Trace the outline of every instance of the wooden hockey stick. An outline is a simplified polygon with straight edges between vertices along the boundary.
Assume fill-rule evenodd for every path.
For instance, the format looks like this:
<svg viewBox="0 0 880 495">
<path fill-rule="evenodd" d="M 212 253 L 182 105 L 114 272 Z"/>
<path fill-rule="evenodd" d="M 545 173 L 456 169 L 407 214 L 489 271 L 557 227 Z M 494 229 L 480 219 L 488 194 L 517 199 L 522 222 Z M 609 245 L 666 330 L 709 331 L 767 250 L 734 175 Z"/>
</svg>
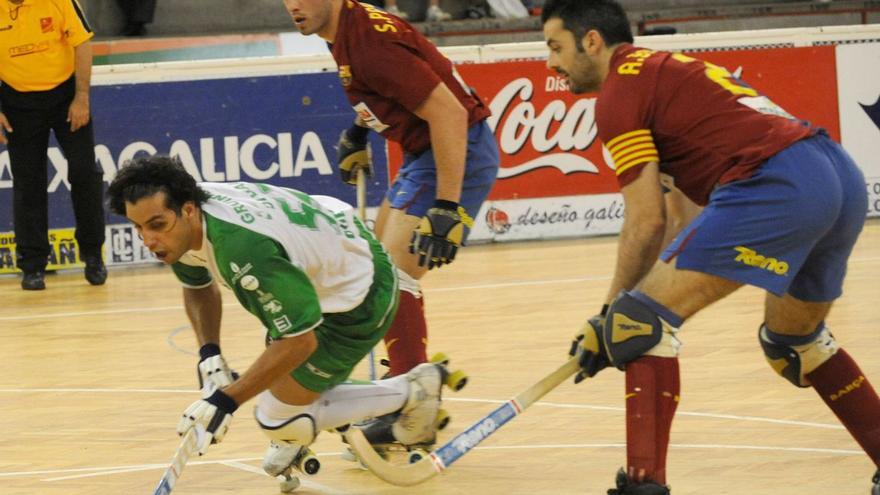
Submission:
<svg viewBox="0 0 880 495">
<path fill-rule="evenodd" d="M 441 472 L 508 422 L 521 413 L 580 369 L 578 359 L 574 356 L 563 365 L 512 399 L 508 401 L 475 423 L 442 446 L 415 463 L 404 465 L 395 465 L 384 460 L 372 447 L 360 429 L 351 427 L 343 434 L 349 445 L 368 469 L 381 479 L 389 483 L 400 486 L 409 486 L 421 483 Z"/>
<path fill-rule="evenodd" d="M 366 225 L 366 179 L 363 170 L 358 170 L 356 176 L 356 200 L 357 214 L 360 220 Z M 376 380 L 377 373 L 375 359 L 375 350 L 371 348 L 369 355 L 369 374 L 370 380 Z"/>
<path fill-rule="evenodd" d="M 170 494 L 177 480 L 180 476 L 190 456 L 198 450 L 198 435 L 195 428 L 191 428 L 183 437 L 168 467 L 160 480 L 158 485 L 155 490 L 153 495 L 166 495 Z"/>
</svg>

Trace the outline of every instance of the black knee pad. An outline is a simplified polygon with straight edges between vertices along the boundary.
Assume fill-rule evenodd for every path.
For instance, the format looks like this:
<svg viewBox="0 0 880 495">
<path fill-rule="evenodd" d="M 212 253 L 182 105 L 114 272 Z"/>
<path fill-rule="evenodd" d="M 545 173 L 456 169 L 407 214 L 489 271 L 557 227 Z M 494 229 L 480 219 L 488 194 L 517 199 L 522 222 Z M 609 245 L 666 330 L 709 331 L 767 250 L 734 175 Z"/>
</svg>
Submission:
<svg viewBox="0 0 880 495">
<path fill-rule="evenodd" d="M 610 305 L 603 330 L 603 341 L 608 355 L 613 365 L 619 369 L 623 370 L 628 362 L 632 361 L 643 355 L 661 342 L 663 335 L 663 325 L 655 311 L 623 290 Z"/>
<path fill-rule="evenodd" d="M 796 386 L 806 388 L 812 386 L 806 376 L 830 358 L 836 353 L 838 346 L 832 335 L 822 322 L 813 333 L 807 336 L 798 337 L 784 336 L 775 334 L 764 325 L 759 328 L 759 340 L 768 363 L 777 373 Z"/>
</svg>

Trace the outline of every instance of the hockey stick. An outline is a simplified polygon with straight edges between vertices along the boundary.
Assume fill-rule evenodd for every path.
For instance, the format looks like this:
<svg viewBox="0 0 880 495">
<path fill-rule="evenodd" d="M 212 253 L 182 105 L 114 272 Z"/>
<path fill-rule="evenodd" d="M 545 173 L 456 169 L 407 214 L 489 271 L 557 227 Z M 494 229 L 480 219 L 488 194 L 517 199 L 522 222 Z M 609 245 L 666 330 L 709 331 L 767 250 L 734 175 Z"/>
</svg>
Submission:
<svg viewBox="0 0 880 495">
<path fill-rule="evenodd" d="M 357 214 L 360 220 L 366 225 L 366 182 L 365 175 L 362 170 L 358 170 L 356 176 L 356 198 Z M 376 372 L 375 354 L 375 350 L 371 348 L 369 355 L 369 374 L 370 380 L 376 380 L 377 370 Z"/>
<path fill-rule="evenodd" d="M 487 438 L 503 425 L 521 413 L 580 369 L 577 356 L 568 360 L 565 364 L 478 421 L 443 445 L 415 463 L 405 465 L 395 465 L 386 461 L 373 449 L 359 428 L 349 428 L 343 434 L 347 442 L 367 468 L 383 481 L 400 486 L 410 486 L 424 482 L 447 468 L 454 462 Z"/>
<path fill-rule="evenodd" d="M 183 437 L 168 467 L 160 480 L 158 485 L 155 490 L 153 495 L 166 495 L 170 494 L 177 480 L 180 476 L 190 456 L 198 450 L 198 435 L 195 428 L 191 428 Z"/>
</svg>

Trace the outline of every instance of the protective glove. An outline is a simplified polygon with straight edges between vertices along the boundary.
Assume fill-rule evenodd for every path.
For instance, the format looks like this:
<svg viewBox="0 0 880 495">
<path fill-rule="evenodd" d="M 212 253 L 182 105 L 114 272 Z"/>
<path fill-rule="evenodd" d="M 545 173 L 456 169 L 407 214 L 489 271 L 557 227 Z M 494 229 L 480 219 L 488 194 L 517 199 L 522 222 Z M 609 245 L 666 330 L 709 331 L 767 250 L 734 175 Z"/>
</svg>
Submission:
<svg viewBox="0 0 880 495">
<path fill-rule="evenodd" d="M 419 255 L 418 264 L 430 269 L 451 263 L 454 259 L 458 248 L 462 245 L 464 234 L 464 227 L 473 227 L 473 220 L 461 206 L 454 202 L 443 200 L 436 200 L 433 206 L 421 220 L 418 226 L 413 232 L 409 249 L 410 253 Z"/>
<path fill-rule="evenodd" d="M 600 371 L 610 365 L 610 361 L 607 356 L 602 336 L 608 305 L 604 305 L 601 312 L 587 321 L 573 340 L 569 352 L 569 356 L 578 356 L 581 369 L 575 376 L 574 383 L 579 383 L 588 377 L 593 377 Z"/>
<path fill-rule="evenodd" d="M 371 151 L 367 139 L 368 129 L 355 124 L 349 129 L 342 132 L 336 146 L 337 154 L 337 162 L 342 180 L 351 185 L 355 185 L 357 181 L 357 174 L 364 173 L 366 177 L 372 177 Z"/>
<path fill-rule="evenodd" d="M 229 385 L 240 377 L 237 373 L 230 369 L 222 355 L 218 345 L 209 343 L 201 347 L 199 351 L 200 359 L 197 368 L 200 389 L 204 388 L 206 384 L 211 384 L 214 388 L 221 389 Z"/>
<path fill-rule="evenodd" d="M 199 433 L 199 447 L 198 451 L 199 455 L 204 455 L 211 444 L 220 443 L 225 436 L 232 418 L 232 414 L 237 410 L 238 406 L 233 399 L 220 390 L 215 390 L 211 395 L 193 403 L 185 410 L 177 427 L 177 433 L 183 437 L 191 428 L 196 428 Z"/>
</svg>

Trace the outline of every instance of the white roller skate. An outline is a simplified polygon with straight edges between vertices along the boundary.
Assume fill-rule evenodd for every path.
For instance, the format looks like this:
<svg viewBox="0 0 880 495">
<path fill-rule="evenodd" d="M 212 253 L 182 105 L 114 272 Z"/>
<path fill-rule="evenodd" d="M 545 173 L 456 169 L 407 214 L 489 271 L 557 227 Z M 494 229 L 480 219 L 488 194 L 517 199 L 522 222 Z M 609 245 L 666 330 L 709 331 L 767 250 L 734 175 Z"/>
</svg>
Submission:
<svg viewBox="0 0 880 495">
<path fill-rule="evenodd" d="M 281 442 L 273 440 L 263 458 L 262 466 L 265 472 L 273 477 L 283 476 L 285 480 L 281 482 L 281 492 L 288 493 L 294 491 L 300 484 L 300 480 L 292 474 L 293 469 L 307 475 L 315 475 L 320 469 L 320 462 L 312 451 L 307 447 L 289 442 Z"/>
<path fill-rule="evenodd" d="M 392 426 L 392 434 L 397 441 L 406 446 L 418 444 L 433 443 L 436 437 L 436 420 L 441 406 L 441 388 L 445 382 L 447 371 L 443 365 L 431 363 L 423 363 L 410 370 L 406 375 L 409 385 L 409 396 L 397 419 Z"/>
</svg>

